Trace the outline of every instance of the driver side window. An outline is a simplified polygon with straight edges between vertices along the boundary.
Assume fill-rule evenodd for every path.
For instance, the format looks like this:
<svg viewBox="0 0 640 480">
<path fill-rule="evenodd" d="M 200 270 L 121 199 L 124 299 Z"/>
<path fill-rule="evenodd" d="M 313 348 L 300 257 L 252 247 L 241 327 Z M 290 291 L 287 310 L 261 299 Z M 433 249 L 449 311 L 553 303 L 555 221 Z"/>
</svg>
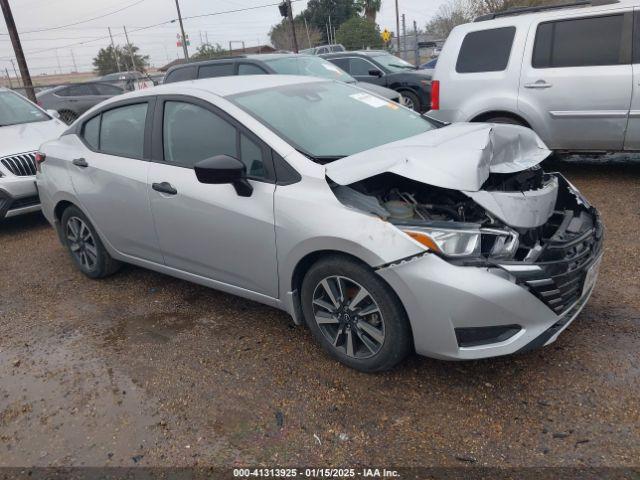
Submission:
<svg viewBox="0 0 640 480">
<path fill-rule="evenodd" d="M 240 133 L 236 127 L 224 119 L 209 110 L 194 104 L 178 101 L 168 101 L 164 103 L 163 138 L 164 160 L 171 164 L 191 169 L 199 161 L 219 155 L 227 155 L 239 159 L 246 165 L 248 177 L 260 179 L 268 177 L 264 165 L 262 148 L 245 135 Z"/>
<path fill-rule="evenodd" d="M 369 71 L 377 68 L 372 64 L 366 60 L 359 58 L 351 58 L 350 63 L 350 73 L 355 76 L 370 76 Z"/>
</svg>

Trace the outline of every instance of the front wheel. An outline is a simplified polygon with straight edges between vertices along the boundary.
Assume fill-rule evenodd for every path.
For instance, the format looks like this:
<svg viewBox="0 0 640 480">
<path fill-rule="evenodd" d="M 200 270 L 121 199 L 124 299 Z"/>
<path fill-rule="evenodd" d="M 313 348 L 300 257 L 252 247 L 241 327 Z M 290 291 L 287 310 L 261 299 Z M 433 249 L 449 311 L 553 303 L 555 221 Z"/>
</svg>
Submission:
<svg viewBox="0 0 640 480">
<path fill-rule="evenodd" d="M 303 280 L 301 291 L 301 298 L 305 321 L 316 339 L 329 354 L 341 362 L 355 369 L 366 372 L 389 370 L 404 359 L 411 349 L 411 335 L 408 321 L 402 305 L 388 285 L 369 268 L 346 257 L 334 256 L 319 261 L 310 268 Z"/>
<path fill-rule="evenodd" d="M 403 91 L 399 93 L 401 93 L 403 98 L 403 104 L 404 106 L 413 110 L 417 112 L 421 112 L 421 105 L 420 100 L 416 94 L 412 92 L 408 91 Z"/>
</svg>

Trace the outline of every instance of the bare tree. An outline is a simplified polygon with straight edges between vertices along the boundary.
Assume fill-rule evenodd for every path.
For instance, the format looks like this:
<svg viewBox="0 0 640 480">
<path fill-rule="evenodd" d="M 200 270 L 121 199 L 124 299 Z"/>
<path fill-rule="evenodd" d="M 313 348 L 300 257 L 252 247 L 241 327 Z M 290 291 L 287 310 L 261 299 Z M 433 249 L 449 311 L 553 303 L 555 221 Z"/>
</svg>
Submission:
<svg viewBox="0 0 640 480">
<path fill-rule="evenodd" d="M 293 51 L 293 37 L 290 20 L 285 19 L 272 27 L 269 34 L 271 42 L 276 49 Z M 310 48 L 320 43 L 322 39 L 322 33 L 316 28 L 310 25 L 308 27 L 308 33 L 303 19 L 297 18 L 295 21 L 296 35 L 301 49 Z"/>
</svg>

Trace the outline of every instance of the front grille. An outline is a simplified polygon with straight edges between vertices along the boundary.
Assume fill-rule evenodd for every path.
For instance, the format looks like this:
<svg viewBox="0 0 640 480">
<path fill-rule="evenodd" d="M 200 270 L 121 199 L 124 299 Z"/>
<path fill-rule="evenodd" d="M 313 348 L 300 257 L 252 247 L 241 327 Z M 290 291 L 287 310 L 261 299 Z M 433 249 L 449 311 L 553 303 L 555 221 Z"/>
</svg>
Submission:
<svg viewBox="0 0 640 480">
<path fill-rule="evenodd" d="M 32 176 L 36 174 L 35 152 L 30 152 L 28 153 L 18 154 L 2 158 L 0 161 L 4 167 L 8 169 L 11 173 L 17 176 Z"/>
<path fill-rule="evenodd" d="M 588 270 L 601 255 L 603 240 L 603 227 L 594 209 L 589 212 L 585 212 L 575 215 L 573 211 L 556 212 L 549 223 L 557 227 L 549 238 L 544 239 L 544 247 L 536 253 L 538 257 L 531 263 L 515 263 L 502 266 L 516 277 L 519 283 L 527 288 L 558 315 L 563 314 L 580 299 Z"/>
</svg>

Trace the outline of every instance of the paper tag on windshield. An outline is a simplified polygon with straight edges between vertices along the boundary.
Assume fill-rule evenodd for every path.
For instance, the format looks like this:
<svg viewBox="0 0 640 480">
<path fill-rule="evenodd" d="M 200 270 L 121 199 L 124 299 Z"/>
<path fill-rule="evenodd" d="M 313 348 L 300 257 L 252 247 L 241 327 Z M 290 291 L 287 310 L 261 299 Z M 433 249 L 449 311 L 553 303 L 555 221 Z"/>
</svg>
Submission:
<svg viewBox="0 0 640 480">
<path fill-rule="evenodd" d="M 375 108 L 379 108 L 387 105 L 388 101 L 381 99 L 367 93 L 363 92 L 362 93 L 358 93 L 350 95 L 350 97 L 368 105 Z"/>
</svg>

